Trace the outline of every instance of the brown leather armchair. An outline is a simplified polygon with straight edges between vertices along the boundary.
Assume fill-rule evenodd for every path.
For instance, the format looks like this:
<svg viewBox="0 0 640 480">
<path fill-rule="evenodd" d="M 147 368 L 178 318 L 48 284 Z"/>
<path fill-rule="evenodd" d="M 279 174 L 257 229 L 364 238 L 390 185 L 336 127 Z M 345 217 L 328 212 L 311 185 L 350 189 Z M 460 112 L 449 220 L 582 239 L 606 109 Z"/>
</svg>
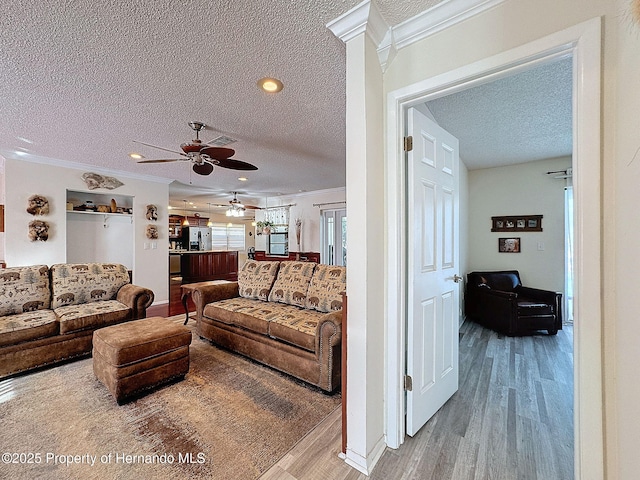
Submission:
<svg viewBox="0 0 640 480">
<path fill-rule="evenodd" d="M 486 327 L 510 336 L 518 336 L 529 335 L 540 330 L 547 330 L 549 335 L 555 335 L 562 326 L 562 293 L 526 287 L 523 286 L 517 269 L 508 271 L 476 272 L 468 273 L 465 300 L 466 317 Z"/>
</svg>

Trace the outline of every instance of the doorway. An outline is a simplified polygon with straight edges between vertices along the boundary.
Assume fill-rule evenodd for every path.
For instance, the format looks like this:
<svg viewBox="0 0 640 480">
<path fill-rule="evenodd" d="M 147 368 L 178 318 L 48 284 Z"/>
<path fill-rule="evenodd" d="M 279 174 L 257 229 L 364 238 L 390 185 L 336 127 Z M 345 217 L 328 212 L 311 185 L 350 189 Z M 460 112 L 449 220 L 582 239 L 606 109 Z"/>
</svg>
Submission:
<svg viewBox="0 0 640 480">
<path fill-rule="evenodd" d="M 346 232 L 347 224 L 346 209 L 326 209 L 321 211 L 321 257 L 326 264 L 333 265 L 346 266 Z"/>
<path fill-rule="evenodd" d="M 401 381 L 405 370 L 404 349 L 407 341 L 404 323 L 406 318 L 406 234 L 407 230 L 405 186 L 401 180 L 406 173 L 401 141 L 406 129 L 406 111 L 411 107 L 432 99 L 506 76 L 518 71 L 548 62 L 563 54 L 573 56 L 573 153 L 575 228 L 576 241 L 575 250 L 575 312 L 581 321 L 574 331 L 575 385 L 574 403 L 575 431 L 575 475 L 578 479 L 583 469 L 598 478 L 603 472 L 603 439 L 602 410 L 600 288 L 601 283 L 600 264 L 600 62 L 600 19 L 594 19 L 523 46 L 426 80 L 388 95 L 388 173 L 385 197 L 395 200 L 390 203 L 388 212 L 389 226 L 387 240 L 390 254 L 387 263 L 389 294 L 387 300 L 388 329 L 387 412 L 387 445 L 396 449 L 404 440 L 404 389 Z"/>
</svg>

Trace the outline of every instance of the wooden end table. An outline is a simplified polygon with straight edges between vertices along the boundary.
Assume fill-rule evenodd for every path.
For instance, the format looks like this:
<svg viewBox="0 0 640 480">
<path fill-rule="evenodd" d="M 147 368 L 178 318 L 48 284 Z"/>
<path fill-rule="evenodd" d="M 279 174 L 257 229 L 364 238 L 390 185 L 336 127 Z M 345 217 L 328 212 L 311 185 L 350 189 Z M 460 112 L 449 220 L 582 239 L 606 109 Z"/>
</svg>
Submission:
<svg viewBox="0 0 640 480">
<path fill-rule="evenodd" d="M 214 280 L 210 281 L 199 282 L 186 284 L 181 285 L 181 301 L 185 311 L 185 318 L 184 325 L 187 325 L 189 318 L 188 299 L 192 294 L 195 289 L 199 287 L 204 286 L 226 283 L 231 283 L 226 280 Z"/>
</svg>

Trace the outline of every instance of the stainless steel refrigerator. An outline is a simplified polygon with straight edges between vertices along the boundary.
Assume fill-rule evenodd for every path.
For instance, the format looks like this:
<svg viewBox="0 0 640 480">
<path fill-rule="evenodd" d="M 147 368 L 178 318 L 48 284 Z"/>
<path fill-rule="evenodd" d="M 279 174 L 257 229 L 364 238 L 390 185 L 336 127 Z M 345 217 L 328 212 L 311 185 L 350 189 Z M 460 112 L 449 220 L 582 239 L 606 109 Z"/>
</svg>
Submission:
<svg viewBox="0 0 640 480">
<path fill-rule="evenodd" d="M 212 249 L 212 242 L 211 229 L 208 227 L 201 227 L 190 226 L 186 227 L 183 227 L 183 241 L 186 240 L 186 244 L 189 251 L 207 251 Z"/>
</svg>

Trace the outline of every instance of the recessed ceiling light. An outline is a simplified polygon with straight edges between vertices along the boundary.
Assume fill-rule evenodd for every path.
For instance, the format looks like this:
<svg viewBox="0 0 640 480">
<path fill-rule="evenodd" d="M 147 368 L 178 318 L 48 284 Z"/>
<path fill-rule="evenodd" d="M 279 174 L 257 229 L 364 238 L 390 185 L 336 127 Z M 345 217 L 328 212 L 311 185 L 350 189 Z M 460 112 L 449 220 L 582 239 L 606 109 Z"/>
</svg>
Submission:
<svg viewBox="0 0 640 480">
<path fill-rule="evenodd" d="M 144 156 L 138 153 L 130 153 L 129 156 L 134 159 L 138 160 L 144 158 Z"/>
<path fill-rule="evenodd" d="M 279 92 L 283 89 L 283 85 L 281 81 L 275 78 L 266 77 L 259 80 L 258 85 L 262 90 L 268 93 L 275 93 Z"/>
<path fill-rule="evenodd" d="M 245 177 L 238 177 L 238 180 L 243 182 L 247 181 L 247 178 Z"/>
</svg>

